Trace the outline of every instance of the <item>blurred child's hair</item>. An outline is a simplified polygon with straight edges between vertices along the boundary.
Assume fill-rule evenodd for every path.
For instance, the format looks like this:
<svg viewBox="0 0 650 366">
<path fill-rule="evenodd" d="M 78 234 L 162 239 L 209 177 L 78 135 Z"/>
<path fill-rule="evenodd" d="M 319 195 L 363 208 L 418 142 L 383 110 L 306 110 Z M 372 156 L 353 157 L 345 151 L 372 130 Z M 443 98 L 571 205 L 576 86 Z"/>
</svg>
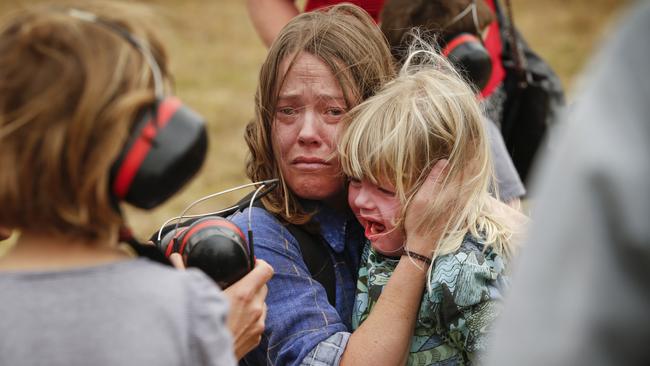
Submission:
<svg viewBox="0 0 650 366">
<path fill-rule="evenodd" d="M 343 170 L 346 175 L 359 179 L 366 179 L 376 184 L 392 184 L 403 208 L 395 228 L 402 228 L 404 215 L 412 199 L 438 160 L 447 158 L 448 164 L 441 177 L 441 192 L 421 216 L 418 228 L 431 231 L 435 228 L 445 228 L 434 255 L 442 255 L 457 251 L 468 231 L 507 258 L 511 256 L 511 229 L 496 215 L 492 214 L 488 204 L 491 187 L 495 187 L 490 154 L 481 113 L 474 93 L 444 57 L 430 50 L 411 51 L 397 78 L 387 84 L 381 91 L 352 110 L 345 118 L 346 128 L 339 145 Z"/>
<path fill-rule="evenodd" d="M 409 47 L 411 40 L 409 34 L 412 28 L 418 28 L 421 35 L 436 41 L 442 46 L 451 37 L 463 33 L 469 33 L 481 38 L 479 32 L 483 31 L 495 18 L 493 12 L 484 0 L 387 0 L 381 14 L 381 29 L 388 41 L 391 51 L 396 59 L 400 60 Z M 476 20 L 471 12 L 464 13 L 471 5 L 476 7 Z"/>
<path fill-rule="evenodd" d="M 5 16 L 0 26 L 0 178 L 0 224 L 12 228 L 85 238 L 104 238 L 114 234 L 122 219 L 111 201 L 109 191 L 109 177 L 112 164 L 121 150 L 139 110 L 154 100 L 152 73 L 142 53 L 120 35 L 104 26 L 68 15 L 69 5 L 41 5 Z M 167 67 L 166 56 L 161 44 L 144 24 L 149 13 L 144 8 L 130 4 L 92 2 L 91 6 L 81 1 L 73 7 L 89 11 L 129 32 L 151 50 L 165 78 Z"/>
</svg>

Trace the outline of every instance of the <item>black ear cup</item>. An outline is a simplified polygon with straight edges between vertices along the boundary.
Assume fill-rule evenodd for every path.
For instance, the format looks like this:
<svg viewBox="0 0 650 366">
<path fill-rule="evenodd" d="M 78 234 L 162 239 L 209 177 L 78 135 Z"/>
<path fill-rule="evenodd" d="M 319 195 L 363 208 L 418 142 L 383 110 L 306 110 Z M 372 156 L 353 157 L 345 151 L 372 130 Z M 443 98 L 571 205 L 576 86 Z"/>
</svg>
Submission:
<svg viewBox="0 0 650 366">
<path fill-rule="evenodd" d="M 481 90 L 488 84 L 492 70 L 492 62 L 489 54 L 478 37 L 468 33 L 462 33 L 455 36 L 448 41 L 442 51 L 442 54 L 448 58 L 452 63 L 475 87 L 477 91 Z"/>
<path fill-rule="evenodd" d="M 140 113 L 140 119 L 134 126 L 131 136 L 127 141 L 121 154 L 113 165 L 111 177 L 111 190 L 114 197 L 140 208 L 149 209 L 157 206 L 175 193 L 198 172 L 204 160 L 208 145 L 205 124 L 202 118 L 183 104 L 176 97 L 167 97 Z"/>
<path fill-rule="evenodd" d="M 247 274 L 252 268 L 246 238 L 238 227 L 227 219 L 215 216 L 208 216 L 197 221 L 185 228 L 179 228 L 176 232 L 170 231 L 158 244 L 159 248 L 168 256 L 175 252 L 180 253 L 188 267 L 196 267 L 201 269 L 216 282 L 222 288 L 226 288 Z"/>
</svg>

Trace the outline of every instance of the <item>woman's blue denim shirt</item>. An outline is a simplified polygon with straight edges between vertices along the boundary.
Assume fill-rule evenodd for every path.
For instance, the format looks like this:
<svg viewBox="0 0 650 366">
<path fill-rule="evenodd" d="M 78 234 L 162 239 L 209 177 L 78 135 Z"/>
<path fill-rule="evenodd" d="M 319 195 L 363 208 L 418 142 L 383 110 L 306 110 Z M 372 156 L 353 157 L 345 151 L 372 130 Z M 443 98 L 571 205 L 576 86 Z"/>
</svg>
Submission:
<svg viewBox="0 0 650 366">
<path fill-rule="evenodd" d="M 324 288 L 312 278 L 303 260 L 298 242 L 276 217 L 261 208 L 252 207 L 250 222 L 254 237 L 255 256 L 266 261 L 273 267 L 275 274 L 268 284 L 266 328 L 259 346 L 245 357 L 241 365 L 298 365 L 302 364 L 337 365 L 349 338 L 352 309 L 354 303 L 357 272 L 359 260 L 359 249 L 362 244 L 363 232 L 353 215 L 340 213 L 321 205 L 314 218 L 319 224 L 322 236 L 328 242 L 336 278 L 336 308 L 330 305 Z M 245 232 L 248 230 L 249 218 L 247 209 L 229 218 Z"/>
</svg>

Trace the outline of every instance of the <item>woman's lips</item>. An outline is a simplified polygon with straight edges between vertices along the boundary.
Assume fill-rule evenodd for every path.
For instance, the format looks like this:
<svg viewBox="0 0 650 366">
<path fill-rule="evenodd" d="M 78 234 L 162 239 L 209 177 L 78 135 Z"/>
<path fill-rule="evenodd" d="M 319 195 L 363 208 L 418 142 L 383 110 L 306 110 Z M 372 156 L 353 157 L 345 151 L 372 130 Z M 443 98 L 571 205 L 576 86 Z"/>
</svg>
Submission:
<svg viewBox="0 0 650 366">
<path fill-rule="evenodd" d="M 319 170 L 329 166 L 329 162 L 323 159 L 319 158 L 304 157 L 300 157 L 292 160 L 292 166 L 300 170 L 310 171 Z"/>
</svg>

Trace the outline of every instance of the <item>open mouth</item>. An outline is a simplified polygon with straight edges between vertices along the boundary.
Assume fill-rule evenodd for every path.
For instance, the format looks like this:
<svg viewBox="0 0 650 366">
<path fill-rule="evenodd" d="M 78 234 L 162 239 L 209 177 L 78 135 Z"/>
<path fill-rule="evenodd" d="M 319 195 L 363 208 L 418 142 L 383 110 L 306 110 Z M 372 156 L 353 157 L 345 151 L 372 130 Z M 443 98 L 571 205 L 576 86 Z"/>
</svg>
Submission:
<svg viewBox="0 0 650 366">
<path fill-rule="evenodd" d="M 374 240 L 379 236 L 384 234 L 386 230 L 386 226 L 376 221 L 369 220 L 365 220 L 365 235 L 368 239 L 372 241 Z"/>
</svg>

